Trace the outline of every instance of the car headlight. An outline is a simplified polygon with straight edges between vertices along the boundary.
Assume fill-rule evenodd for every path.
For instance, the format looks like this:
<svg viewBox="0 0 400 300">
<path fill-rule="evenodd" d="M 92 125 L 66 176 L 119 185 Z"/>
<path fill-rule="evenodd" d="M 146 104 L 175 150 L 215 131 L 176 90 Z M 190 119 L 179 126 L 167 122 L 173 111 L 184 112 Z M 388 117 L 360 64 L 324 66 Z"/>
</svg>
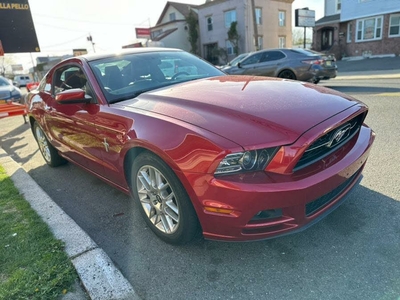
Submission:
<svg viewBox="0 0 400 300">
<path fill-rule="evenodd" d="M 255 171 L 264 170 L 275 154 L 278 148 L 267 148 L 269 149 L 251 150 L 243 152 L 235 153 L 228 154 L 220 163 L 214 174 L 217 175 L 221 175 L 251 171 Z"/>
</svg>

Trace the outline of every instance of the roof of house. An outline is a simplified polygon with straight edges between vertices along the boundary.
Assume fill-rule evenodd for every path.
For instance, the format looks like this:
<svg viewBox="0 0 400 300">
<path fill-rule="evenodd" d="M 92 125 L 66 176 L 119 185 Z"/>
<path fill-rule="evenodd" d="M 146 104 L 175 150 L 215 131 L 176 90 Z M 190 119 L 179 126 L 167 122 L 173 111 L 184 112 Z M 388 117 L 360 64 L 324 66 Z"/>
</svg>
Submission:
<svg viewBox="0 0 400 300">
<path fill-rule="evenodd" d="M 199 6 L 190 4 L 167 1 L 167 2 L 156 24 L 156 26 L 161 24 L 162 20 L 164 17 L 169 6 L 172 6 L 178 11 L 185 17 L 187 17 L 189 14 L 191 10 L 191 8 L 196 8 Z"/>
<path fill-rule="evenodd" d="M 316 25 L 320 25 L 328 23 L 333 23 L 340 22 L 340 13 L 338 14 L 328 16 L 324 16 L 324 17 L 320 19 L 315 22 Z"/>
</svg>

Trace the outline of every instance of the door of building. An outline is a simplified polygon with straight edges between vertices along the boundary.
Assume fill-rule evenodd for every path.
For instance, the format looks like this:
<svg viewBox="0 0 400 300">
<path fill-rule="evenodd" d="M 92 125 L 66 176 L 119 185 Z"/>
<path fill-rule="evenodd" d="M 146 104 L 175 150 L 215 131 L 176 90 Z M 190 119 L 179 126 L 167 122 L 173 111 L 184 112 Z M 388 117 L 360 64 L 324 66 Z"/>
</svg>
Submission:
<svg viewBox="0 0 400 300">
<path fill-rule="evenodd" d="M 333 45 L 333 28 L 323 28 L 321 34 L 321 50 L 329 50 Z"/>
</svg>

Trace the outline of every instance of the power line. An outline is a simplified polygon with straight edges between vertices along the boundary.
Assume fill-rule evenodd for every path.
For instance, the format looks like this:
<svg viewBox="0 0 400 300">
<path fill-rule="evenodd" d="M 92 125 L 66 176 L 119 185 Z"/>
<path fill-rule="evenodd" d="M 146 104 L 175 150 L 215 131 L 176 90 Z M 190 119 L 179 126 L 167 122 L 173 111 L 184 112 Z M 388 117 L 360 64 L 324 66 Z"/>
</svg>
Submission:
<svg viewBox="0 0 400 300">
<path fill-rule="evenodd" d="M 87 35 L 83 35 L 81 36 L 80 36 L 72 40 L 67 41 L 62 43 L 52 45 L 44 46 L 42 47 L 46 48 L 50 48 L 55 47 L 62 45 L 68 44 L 68 43 L 76 41 L 80 39 L 81 39 Z"/>
</svg>

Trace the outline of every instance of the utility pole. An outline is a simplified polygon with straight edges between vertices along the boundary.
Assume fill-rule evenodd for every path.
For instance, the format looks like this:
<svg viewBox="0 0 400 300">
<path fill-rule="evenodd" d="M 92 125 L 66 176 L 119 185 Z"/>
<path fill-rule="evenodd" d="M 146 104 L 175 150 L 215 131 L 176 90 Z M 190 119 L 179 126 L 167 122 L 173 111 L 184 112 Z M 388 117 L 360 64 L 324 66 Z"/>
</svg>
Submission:
<svg viewBox="0 0 400 300">
<path fill-rule="evenodd" d="M 91 42 L 94 53 L 96 53 L 95 49 L 95 45 L 94 47 L 95 43 L 93 41 L 91 34 L 89 32 L 89 36 L 87 37 L 87 41 Z"/>
<path fill-rule="evenodd" d="M 252 20 L 253 19 L 254 36 L 254 40 L 255 50 L 257 51 L 259 50 L 258 37 L 258 30 L 255 9 L 255 4 L 254 0 L 251 0 Z"/>
</svg>

